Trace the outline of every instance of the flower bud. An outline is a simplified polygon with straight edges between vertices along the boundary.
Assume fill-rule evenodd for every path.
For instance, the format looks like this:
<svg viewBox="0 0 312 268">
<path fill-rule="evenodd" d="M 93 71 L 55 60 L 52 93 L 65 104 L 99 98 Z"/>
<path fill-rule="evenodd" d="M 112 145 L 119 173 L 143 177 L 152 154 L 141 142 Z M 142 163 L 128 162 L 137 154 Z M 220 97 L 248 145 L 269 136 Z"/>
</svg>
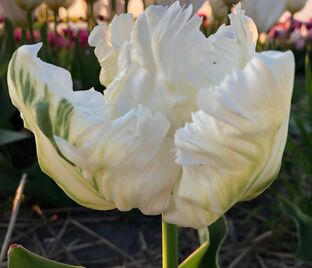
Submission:
<svg viewBox="0 0 312 268">
<path fill-rule="evenodd" d="M 287 10 L 293 14 L 303 9 L 307 1 L 308 0 L 287 0 L 286 6 L 286 10 Z"/>
<path fill-rule="evenodd" d="M 40 5 L 43 1 L 44 0 L 15 0 L 16 2 L 23 10 L 28 11 L 32 11 Z"/>
<path fill-rule="evenodd" d="M 53 10 L 57 10 L 61 7 L 63 7 L 67 9 L 69 7 L 73 4 L 75 0 L 45 0 L 45 3 Z"/>
<path fill-rule="evenodd" d="M 26 27 L 28 24 L 27 12 L 20 8 L 15 1 L 16 0 L 1 0 L 0 3 L 0 13 L 7 18 L 14 24 L 17 26 Z"/>
</svg>

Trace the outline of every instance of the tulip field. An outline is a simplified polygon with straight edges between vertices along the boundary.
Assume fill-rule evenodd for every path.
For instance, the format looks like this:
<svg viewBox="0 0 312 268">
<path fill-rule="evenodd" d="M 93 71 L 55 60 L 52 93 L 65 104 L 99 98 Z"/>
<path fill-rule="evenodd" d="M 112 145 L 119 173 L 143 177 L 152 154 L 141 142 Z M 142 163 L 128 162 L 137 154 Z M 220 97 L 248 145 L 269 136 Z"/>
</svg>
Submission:
<svg viewBox="0 0 312 268">
<path fill-rule="evenodd" d="M 74 0 L 0 0 L 0 268 L 118 268 L 312 268 L 312 0 Z"/>
</svg>

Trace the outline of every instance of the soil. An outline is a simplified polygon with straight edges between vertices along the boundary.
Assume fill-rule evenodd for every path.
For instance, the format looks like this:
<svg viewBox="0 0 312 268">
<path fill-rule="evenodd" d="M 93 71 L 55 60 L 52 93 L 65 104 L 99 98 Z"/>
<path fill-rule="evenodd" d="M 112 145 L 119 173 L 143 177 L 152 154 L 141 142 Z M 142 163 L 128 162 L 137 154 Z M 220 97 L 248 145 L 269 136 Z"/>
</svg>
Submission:
<svg viewBox="0 0 312 268">
<path fill-rule="evenodd" d="M 135 210 L 129 212 L 109 211 L 104 212 L 91 210 L 77 206 L 76 207 L 52 209 L 22 204 L 15 227 L 11 242 L 20 244 L 32 251 L 44 256 L 58 261 L 85 266 L 89 268 L 122 267 L 126 268 L 143 267 L 153 268 L 161 267 L 161 216 L 146 216 Z M 296 261 L 294 254 L 297 243 L 294 227 L 289 221 L 289 225 L 278 224 L 286 219 L 277 219 L 273 214 L 251 210 L 258 204 L 268 202 L 264 196 L 254 201 L 237 205 L 227 215 L 229 230 L 227 238 L 221 249 L 220 260 L 221 268 L 311 268 L 312 266 Z M 179 228 L 180 262 L 199 246 L 197 231 L 190 228 Z M 4 238 L 10 217 L 10 210 L 0 214 L 0 242 Z"/>
</svg>

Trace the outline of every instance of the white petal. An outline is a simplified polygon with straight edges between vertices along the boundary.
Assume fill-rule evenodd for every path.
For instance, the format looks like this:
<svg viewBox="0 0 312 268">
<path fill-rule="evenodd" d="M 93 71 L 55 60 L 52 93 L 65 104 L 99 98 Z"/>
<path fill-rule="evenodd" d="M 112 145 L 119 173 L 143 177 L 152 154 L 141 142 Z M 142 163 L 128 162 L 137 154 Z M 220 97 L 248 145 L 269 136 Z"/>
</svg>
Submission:
<svg viewBox="0 0 312 268">
<path fill-rule="evenodd" d="M 125 41 L 129 40 L 131 31 L 134 23 L 132 15 L 128 14 L 120 14 L 122 15 L 117 15 L 113 18 L 112 22 L 108 25 L 105 23 L 99 25 L 94 28 L 89 37 L 89 44 L 95 47 L 95 53 L 102 68 L 101 69 L 100 80 L 102 84 L 106 86 L 117 76 L 118 70 L 118 60 L 119 50 L 122 45 Z"/>
<path fill-rule="evenodd" d="M 179 171 L 179 167 L 174 162 L 173 144 L 166 136 L 170 125 L 163 115 L 160 114 L 152 115 L 149 110 L 141 106 L 134 110 L 129 111 L 126 115 L 107 124 L 101 124 L 89 129 L 76 140 L 74 144 L 70 144 L 64 140 L 57 138 L 56 140 L 60 150 L 64 156 L 82 169 L 83 174 L 93 174 L 90 178 L 90 180 L 106 199 L 116 204 L 117 208 L 121 210 L 128 210 L 132 208 L 140 208 L 144 214 L 158 214 L 164 211 L 169 204 L 171 193 Z"/>
<path fill-rule="evenodd" d="M 256 0 L 241 0 L 243 9 L 246 10 L 246 14 L 254 20 L 259 32 L 267 32 L 278 20 L 282 15 L 285 10 L 286 0 L 260 0 L 262 1 Z"/>
<path fill-rule="evenodd" d="M 241 69 L 252 58 L 255 53 L 255 48 L 258 35 L 255 25 L 251 19 L 244 15 L 244 11 L 241 10 L 240 3 L 233 8 L 232 14 L 229 15 L 231 24 L 228 26 L 222 25 L 219 29 L 216 34 L 210 36 L 207 41 L 207 49 L 204 69 L 205 68 L 210 79 L 215 84 L 217 84 L 224 79 L 225 75 L 236 69 Z"/>
<path fill-rule="evenodd" d="M 257 32 L 254 25 L 250 19 L 244 15 L 238 4 L 234 9 L 234 13 L 230 16 L 233 26 L 224 26 L 213 36 L 207 40 L 199 30 L 201 22 L 200 18 L 196 16 L 191 17 L 192 12 L 191 7 L 183 10 L 177 1 L 168 8 L 157 6 L 149 7 L 137 20 L 133 28 L 129 42 L 125 48 L 123 54 L 119 54 L 120 59 L 127 59 L 126 64 L 120 64 L 121 68 L 118 76 L 108 87 L 105 94 L 111 116 L 118 117 L 140 104 L 150 108 L 154 112 L 161 112 L 169 119 L 172 128 L 171 133 L 177 128 L 182 127 L 186 121 L 191 120 L 191 112 L 198 110 L 196 103 L 196 97 L 198 89 L 221 81 L 225 75 L 235 69 L 242 68 L 254 54 L 257 36 Z"/>
<path fill-rule="evenodd" d="M 123 71 L 108 87 L 105 93 L 109 104 L 109 109 L 112 116 L 117 117 L 124 114 L 131 109 L 141 104 L 150 108 L 153 113 L 157 112 L 161 112 L 169 119 L 173 129 L 178 126 L 182 126 L 186 120 L 190 119 L 190 112 L 196 110 L 196 99 L 197 89 L 210 82 L 206 72 L 202 67 L 202 61 L 204 58 L 204 52 L 202 48 L 206 39 L 199 30 L 201 19 L 196 16 L 190 18 L 192 11 L 191 7 L 183 10 L 178 2 L 167 8 L 159 6 L 151 6 L 140 16 L 135 23 L 127 49 L 127 53 L 130 57 L 128 66 Z"/>
<path fill-rule="evenodd" d="M 105 200 L 71 163 L 64 159 L 59 153 L 54 140 L 53 136 L 56 135 L 68 140 L 73 139 L 82 131 L 89 127 L 96 122 L 104 119 L 103 109 L 94 109 L 95 116 L 86 113 L 86 107 L 89 103 L 86 100 L 86 106 L 81 101 L 81 95 L 86 96 L 87 92 L 82 94 L 72 92 L 72 83 L 69 73 L 62 69 L 52 65 L 43 62 L 36 57 L 41 44 L 29 46 L 22 46 L 14 54 L 9 66 L 8 77 L 9 93 L 14 104 L 20 111 L 24 120 L 25 126 L 31 130 L 35 135 L 37 151 L 39 163 L 44 172 L 54 179 L 63 190 L 72 198 L 79 203 L 85 206 L 98 209 L 110 209 L 114 208 L 114 204 Z M 89 91 L 90 96 L 93 104 L 100 105 L 104 105 L 104 100 L 101 94 L 97 95 L 98 99 L 94 100 L 93 98 L 96 93 L 93 91 Z"/>
<path fill-rule="evenodd" d="M 243 70 L 234 72 L 230 75 L 218 86 L 212 87 L 208 90 L 202 90 L 199 95 L 199 105 L 202 110 L 193 115 L 193 122 L 178 130 L 175 137 L 175 143 L 177 147 L 177 163 L 183 166 L 183 171 L 181 179 L 174 192 L 173 203 L 165 219 L 170 222 L 185 226 L 190 226 L 198 228 L 210 224 L 237 202 L 253 198 L 265 190 L 275 178 L 279 170 L 286 141 L 290 106 L 294 76 L 294 61 L 292 53 L 271 52 L 269 53 L 257 54 Z M 192 217 L 186 214 L 188 210 L 193 210 Z"/>
<path fill-rule="evenodd" d="M 182 6 L 187 6 L 192 5 L 194 13 L 198 11 L 202 6 L 204 4 L 205 0 L 181 0 L 179 1 Z M 165 6 L 169 6 L 173 4 L 173 3 L 177 1 L 178 0 L 156 0 L 157 4 Z"/>
<path fill-rule="evenodd" d="M 219 120 L 231 125 L 235 128 L 245 132 L 254 132 L 258 128 L 265 129 L 269 129 L 283 118 L 289 107 L 289 101 L 292 93 L 293 77 L 293 57 L 291 52 L 284 53 L 276 52 L 266 52 L 257 55 L 253 58 L 243 71 L 237 71 L 227 76 L 221 84 L 210 89 L 205 89 L 200 91 L 198 97 L 198 104 L 201 109 Z"/>
</svg>

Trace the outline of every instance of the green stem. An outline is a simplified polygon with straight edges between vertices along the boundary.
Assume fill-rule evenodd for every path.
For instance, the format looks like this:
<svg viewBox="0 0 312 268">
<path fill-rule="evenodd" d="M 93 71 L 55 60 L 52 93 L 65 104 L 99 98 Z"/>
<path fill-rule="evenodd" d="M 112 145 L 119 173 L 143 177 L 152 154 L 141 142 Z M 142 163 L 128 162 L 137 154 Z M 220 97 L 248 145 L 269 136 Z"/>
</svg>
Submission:
<svg viewBox="0 0 312 268">
<path fill-rule="evenodd" d="M 91 32 L 95 25 L 94 10 L 94 0 L 92 0 L 88 2 L 87 21 L 88 19 L 88 28 L 89 32 Z"/>
<path fill-rule="evenodd" d="M 32 43 L 36 42 L 35 41 L 35 39 L 33 29 L 33 23 L 32 12 L 30 11 L 27 12 L 28 23 L 30 35 Z"/>
<path fill-rule="evenodd" d="M 162 221 L 162 267 L 165 268 L 177 268 L 178 266 L 178 230 L 176 225 L 169 224 Z"/>
<path fill-rule="evenodd" d="M 54 21 L 54 28 L 55 38 L 57 38 L 57 32 L 58 18 L 58 9 L 54 9 L 53 11 Z"/>
<path fill-rule="evenodd" d="M 21 40 L 22 44 L 26 44 L 27 42 L 27 36 L 26 31 L 23 27 L 22 29 L 21 32 L 22 30 L 21 35 Z"/>
<path fill-rule="evenodd" d="M 129 0 L 125 0 L 125 13 L 128 13 L 128 8 Z"/>
</svg>

